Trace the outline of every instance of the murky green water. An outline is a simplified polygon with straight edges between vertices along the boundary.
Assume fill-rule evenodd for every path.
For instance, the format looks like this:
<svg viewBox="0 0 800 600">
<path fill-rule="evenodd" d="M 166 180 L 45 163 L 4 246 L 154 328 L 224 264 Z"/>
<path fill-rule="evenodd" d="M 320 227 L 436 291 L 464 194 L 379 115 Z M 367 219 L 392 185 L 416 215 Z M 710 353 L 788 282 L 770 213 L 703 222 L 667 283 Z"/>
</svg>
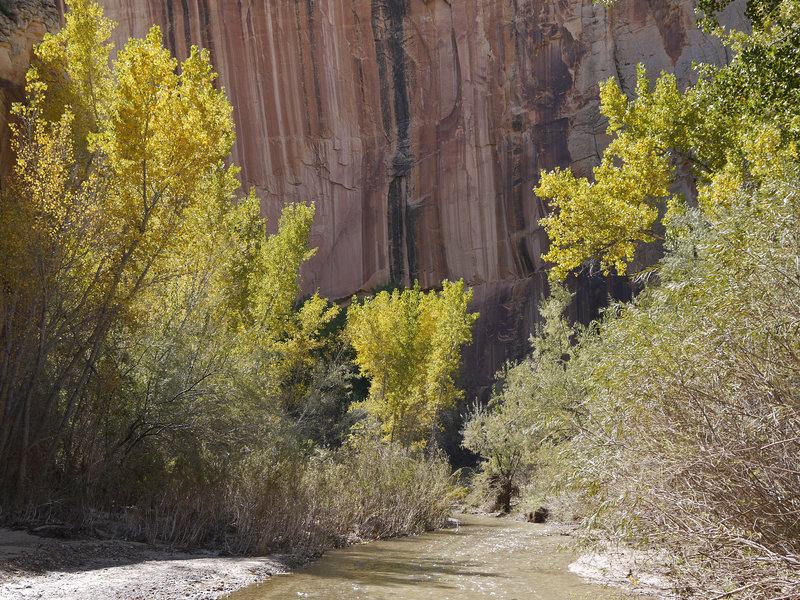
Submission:
<svg viewBox="0 0 800 600">
<path fill-rule="evenodd" d="M 565 539 L 557 535 L 547 526 L 482 516 L 460 515 L 458 528 L 429 533 L 422 536 L 375 542 L 329 552 L 308 567 L 290 574 L 277 576 L 263 583 L 232 594 L 229 600 L 264 600 L 310 598 L 333 600 L 437 599 L 599 600 L 630 598 L 617 590 L 588 584 L 566 569 L 575 556 L 561 549 Z"/>
</svg>

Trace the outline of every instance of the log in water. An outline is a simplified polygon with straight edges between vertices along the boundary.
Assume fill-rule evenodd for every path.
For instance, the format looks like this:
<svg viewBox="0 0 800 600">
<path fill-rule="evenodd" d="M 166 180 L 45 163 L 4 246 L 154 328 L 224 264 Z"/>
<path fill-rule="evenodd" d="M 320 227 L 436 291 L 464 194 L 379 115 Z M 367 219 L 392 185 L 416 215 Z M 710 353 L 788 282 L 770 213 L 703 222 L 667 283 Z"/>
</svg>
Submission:
<svg viewBox="0 0 800 600">
<path fill-rule="evenodd" d="M 483 516 L 458 515 L 459 526 L 414 537 L 380 541 L 328 552 L 319 560 L 305 568 L 289 574 L 276 576 L 263 583 L 232 594 L 228 600 L 268 600 L 310 598 L 333 600 L 473 599 L 564 600 L 606 600 L 635 597 L 615 589 L 589 584 L 568 570 L 568 565 L 576 556 L 563 548 L 566 539 L 547 526 Z"/>
</svg>

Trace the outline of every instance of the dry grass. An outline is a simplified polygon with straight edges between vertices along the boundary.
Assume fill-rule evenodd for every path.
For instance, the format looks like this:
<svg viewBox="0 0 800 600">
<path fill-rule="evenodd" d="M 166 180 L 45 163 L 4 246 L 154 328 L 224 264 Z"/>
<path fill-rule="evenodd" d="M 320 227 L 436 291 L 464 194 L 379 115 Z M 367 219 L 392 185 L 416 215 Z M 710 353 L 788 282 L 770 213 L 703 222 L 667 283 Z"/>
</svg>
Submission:
<svg viewBox="0 0 800 600">
<path fill-rule="evenodd" d="M 450 488 L 449 464 L 443 458 L 431 458 L 377 442 L 368 442 L 358 447 L 317 454 L 307 461 L 281 465 L 279 471 L 255 460 L 241 467 L 241 472 L 219 487 L 200 490 L 178 486 L 148 508 L 140 508 L 128 513 L 127 533 L 136 538 L 169 543 L 183 547 L 212 546 L 234 554 L 265 554 L 279 551 L 304 556 L 314 555 L 327 548 L 341 546 L 356 539 L 370 539 L 420 533 L 443 525 L 450 511 Z"/>
</svg>

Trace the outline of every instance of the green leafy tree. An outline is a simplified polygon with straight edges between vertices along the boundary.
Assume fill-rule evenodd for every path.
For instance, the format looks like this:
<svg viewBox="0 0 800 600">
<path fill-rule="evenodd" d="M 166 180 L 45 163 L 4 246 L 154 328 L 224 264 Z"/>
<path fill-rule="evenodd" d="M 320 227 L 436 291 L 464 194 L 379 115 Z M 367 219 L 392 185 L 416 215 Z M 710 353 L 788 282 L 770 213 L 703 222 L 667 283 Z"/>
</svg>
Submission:
<svg viewBox="0 0 800 600">
<path fill-rule="evenodd" d="M 564 288 L 555 285 L 551 296 L 543 301 L 539 310 L 545 322 L 536 335 L 531 336 L 532 354 L 517 364 L 507 366 L 498 376 L 503 387 L 493 395 L 488 407 L 476 405 L 462 432 L 463 446 L 483 457 L 483 480 L 488 492 L 494 496 L 494 510 L 509 510 L 511 500 L 531 473 L 552 461 L 553 450 L 579 432 L 586 415 L 584 404 L 586 393 L 583 381 L 585 365 L 580 351 L 592 332 L 578 325 L 570 325 L 564 315 L 573 296 Z"/>
</svg>

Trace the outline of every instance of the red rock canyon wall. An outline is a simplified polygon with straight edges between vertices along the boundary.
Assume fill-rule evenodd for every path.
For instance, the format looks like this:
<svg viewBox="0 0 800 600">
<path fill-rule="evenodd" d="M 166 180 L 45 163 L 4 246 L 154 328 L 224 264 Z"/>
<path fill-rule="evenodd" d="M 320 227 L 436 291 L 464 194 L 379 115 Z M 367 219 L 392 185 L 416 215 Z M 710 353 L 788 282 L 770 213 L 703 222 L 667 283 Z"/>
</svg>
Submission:
<svg viewBox="0 0 800 600">
<path fill-rule="evenodd" d="M 547 284 L 541 257 L 548 240 L 537 222 L 546 209 L 533 193 L 539 170 L 568 165 L 583 175 L 597 162 L 606 140 L 599 107 L 597 82 L 615 75 L 627 90 L 634 84 L 636 63 L 644 62 L 653 73 L 665 69 L 688 81 L 693 61 L 724 62 L 724 51 L 695 28 L 692 4 L 685 0 L 620 0 L 610 9 L 589 0 L 100 0 L 108 15 L 118 22 L 117 45 L 130 36 L 142 36 L 153 22 L 161 25 L 166 43 L 182 58 L 191 44 L 208 48 L 233 105 L 238 133 L 233 159 L 242 167 L 241 180 L 262 195 L 264 212 L 273 223 L 284 201 L 316 201 L 317 215 L 311 242 L 320 249 L 304 274 L 304 287 L 336 299 L 392 280 L 407 284 L 418 278 L 423 287 L 462 277 L 475 289 L 475 306 L 482 314 L 468 358 L 474 384 L 484 383 L 506 358 L 522 354 L 538 316 L 536 304 Z M 592 291 L 603 300 L 607 286 Z"/>
</svg>

